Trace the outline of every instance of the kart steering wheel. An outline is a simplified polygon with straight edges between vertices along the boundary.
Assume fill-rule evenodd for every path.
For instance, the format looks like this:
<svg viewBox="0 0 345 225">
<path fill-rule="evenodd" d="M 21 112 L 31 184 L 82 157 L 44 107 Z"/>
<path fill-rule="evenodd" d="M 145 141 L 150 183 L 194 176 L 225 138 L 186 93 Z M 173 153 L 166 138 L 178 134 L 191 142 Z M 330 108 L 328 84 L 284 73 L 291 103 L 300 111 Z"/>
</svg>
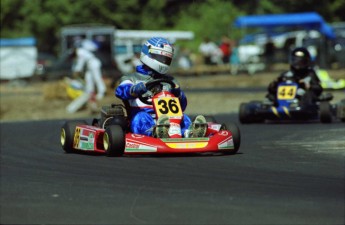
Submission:
<svg viewBox="0 0 345 225">
<path fill-rule="evenodd" d="M 158 79 L 150 81 L 146 83 L 145 82 L 146 89 L 152 92 L 154 94 L 150 95 L 146 96 L 141 95 L 138 97 L 140 100 L 142 102 L 148 105 L 152 105 L 152 101 L 149 101 L 152 97 L 154 95 L 162 90 L 162 88 L 161 87 L 155 90 L 153 90 L 155 86 L 160 85 L 158 84 L 166 83 L 172 86 L 171 87 L 173 90 L 176 86 L 176 84 L 171 80 L 173 79 L 167 79 L 161 78 L 163 79 Z M 147 92 L 143 94 L 145 95 Z"/>
</svg>

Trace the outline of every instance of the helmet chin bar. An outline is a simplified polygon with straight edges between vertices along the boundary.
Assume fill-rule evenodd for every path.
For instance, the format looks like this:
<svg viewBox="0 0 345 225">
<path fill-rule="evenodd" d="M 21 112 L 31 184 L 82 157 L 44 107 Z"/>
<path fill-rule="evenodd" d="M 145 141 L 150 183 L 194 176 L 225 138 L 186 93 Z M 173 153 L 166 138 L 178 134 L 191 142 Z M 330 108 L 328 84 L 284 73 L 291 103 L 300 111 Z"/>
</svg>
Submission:
<svg viewBox="0 0 345 225">
<path fill-rule="evenodd" d="M 141 60 L 143 64 L 144 64 L 153 70 L 160 74 L 166 74 L 168 71 L 170 67 L 170 66 L 164 64 L 153 59 L 146 55 L 141 54 Z"/>
</svg>

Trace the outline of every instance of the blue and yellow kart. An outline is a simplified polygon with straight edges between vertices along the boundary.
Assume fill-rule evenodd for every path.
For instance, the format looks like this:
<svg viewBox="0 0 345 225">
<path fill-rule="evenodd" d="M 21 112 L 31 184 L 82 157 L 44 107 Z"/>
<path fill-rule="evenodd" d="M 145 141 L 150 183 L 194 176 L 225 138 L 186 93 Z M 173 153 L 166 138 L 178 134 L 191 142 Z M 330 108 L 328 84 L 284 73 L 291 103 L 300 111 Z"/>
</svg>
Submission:
<svg viewBox="0 0 345 225">
<path fill-rule="evenodd" d="M 251 123 L 261 123 L 267 121 L 304 121 L 319 120 L 323 123 L 331 123 L 335 113 L 335 108 L 330 103 L 333 97 L 331 94 L 322 95 L 314 104 L 303 104 L 298 97 L 297 92 L 299 85 L 296 83 L 291 81 L 287 81 L 279 84 L 277 88 L 276 100 L 274 102 L 268 101 L 252 101 L 248 103 L 241 103 L 239 110 L 239 119 L 242 124 Z"/>
</svg>

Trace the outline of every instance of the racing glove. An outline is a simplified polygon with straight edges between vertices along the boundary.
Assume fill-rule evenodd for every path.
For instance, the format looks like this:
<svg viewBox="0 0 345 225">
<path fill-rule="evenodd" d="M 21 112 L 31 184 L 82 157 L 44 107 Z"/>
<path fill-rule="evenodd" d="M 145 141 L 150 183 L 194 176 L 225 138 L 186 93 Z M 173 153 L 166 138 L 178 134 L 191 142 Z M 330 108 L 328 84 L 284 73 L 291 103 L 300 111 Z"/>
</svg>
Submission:
<svg viewBox="0 0 345 225">
<path fill-rule="evenodd" d="M 137 97 L 147 92 L 147 90 L 145 84 L 142 82 L 139 83 L 134 85 L 130 88 L 130 94 L 135 97 Z"/>
<path fill-rule="evenodd" d="M 181 93 L 181 90 L 179 86 L 177 84 L 176 87 L 171 89 L 171 93 L 176 97 L 180 97 Z"/>
</svg>

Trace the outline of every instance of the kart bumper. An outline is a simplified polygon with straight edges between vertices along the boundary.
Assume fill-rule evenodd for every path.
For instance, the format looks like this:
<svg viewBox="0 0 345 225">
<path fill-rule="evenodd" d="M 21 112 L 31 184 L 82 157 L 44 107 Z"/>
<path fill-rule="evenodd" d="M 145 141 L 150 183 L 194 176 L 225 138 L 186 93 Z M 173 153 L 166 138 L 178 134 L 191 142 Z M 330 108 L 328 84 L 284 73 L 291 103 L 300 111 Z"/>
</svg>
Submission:
<svg viewBox="0 0 345 225">
<path fill-rule="evenodd" d="M 163 154 L 186 153 L 191 153 L 214 152 L 228 152 L 230 153 L 235 150 L 234 143 L 231 133 L 228 131 L 222 131 L 210 137 L 200 138 L 170 138 L 162 139 L 128 133 L 126 136 L 125 154 Z"/>
</svg>

